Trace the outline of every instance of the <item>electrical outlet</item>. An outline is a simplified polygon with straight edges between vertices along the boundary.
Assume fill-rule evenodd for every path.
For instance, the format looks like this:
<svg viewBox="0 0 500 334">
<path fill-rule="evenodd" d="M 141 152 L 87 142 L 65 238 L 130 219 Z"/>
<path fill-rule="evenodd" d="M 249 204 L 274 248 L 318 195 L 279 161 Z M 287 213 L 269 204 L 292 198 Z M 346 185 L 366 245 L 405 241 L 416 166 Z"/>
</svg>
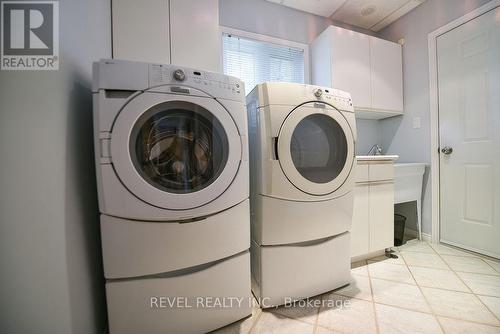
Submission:
<svg viewBox="0 0 500 334">
<path fill-rule="evenodd" d="M 421 118 L 419 117 L 414 117 L 413 120 L 413 129 L 420 129 L 421 127 Z"/>
</svg>

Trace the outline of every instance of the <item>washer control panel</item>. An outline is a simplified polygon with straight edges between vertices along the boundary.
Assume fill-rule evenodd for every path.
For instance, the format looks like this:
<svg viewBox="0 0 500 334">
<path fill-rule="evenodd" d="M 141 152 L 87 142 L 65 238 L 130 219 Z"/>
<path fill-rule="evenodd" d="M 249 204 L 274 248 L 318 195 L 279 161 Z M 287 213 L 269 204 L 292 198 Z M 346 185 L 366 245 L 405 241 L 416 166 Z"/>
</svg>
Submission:
<svg viewBox="0 0 500 334">
<path fill-rule="evenodd" d="M 178 69 L 174 71 L 173 74 L 174 79 L 178 80 L 179 81 L 184 81 L 185 79 L 185 74 L 183 70 L 182 69 Z"/>
<path fill-rule="evenodd" d="M 208 94 L 217 98 L 224 98 L 234 100 L 245 100 L 244 83 L 236 78 L 217 73 L 203 71 L 171 65 L 155 64 L 149 65 L 149 86 L 151 87 L 168 84 L 179 84 L 195 88 L 205 92 Z"/>
<path fill-rule="evenodd" d="M 321 87 L 313 86 L 311 89 L 311 94 L 316 100 L 326 102 L 331 104 L 337 108 L 342 110 L 349 111 L 354 111 L 353 106 L 352 99 L 350 94 L 341 90 L 330 88 Z"/>
</svg>

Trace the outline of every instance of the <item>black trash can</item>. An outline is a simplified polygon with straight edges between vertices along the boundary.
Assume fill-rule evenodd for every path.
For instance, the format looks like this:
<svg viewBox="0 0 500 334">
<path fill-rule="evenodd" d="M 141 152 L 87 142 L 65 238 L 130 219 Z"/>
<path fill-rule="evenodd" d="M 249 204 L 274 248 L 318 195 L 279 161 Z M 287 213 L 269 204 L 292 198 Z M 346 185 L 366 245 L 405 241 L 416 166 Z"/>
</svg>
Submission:
<svg viewBox="0 0 500 334">
<path fill-rule="evenodd" d="M 403 243 L 405 229 L 406 217 L 402 215 L 398 214 L 394 214 L 394 245 L 397 246 L 401 246 Z"/>
</svg>

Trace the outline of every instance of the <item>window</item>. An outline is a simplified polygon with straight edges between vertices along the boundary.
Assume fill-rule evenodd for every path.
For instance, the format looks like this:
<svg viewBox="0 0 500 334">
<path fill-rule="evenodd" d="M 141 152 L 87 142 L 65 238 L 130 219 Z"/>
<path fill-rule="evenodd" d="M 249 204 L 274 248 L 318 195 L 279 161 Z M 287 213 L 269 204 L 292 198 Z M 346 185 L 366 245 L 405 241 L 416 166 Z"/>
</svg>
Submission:
<svg viewBox="0 0 500 334">
<path fill-rule="evenodd" d="M 248 93 L 258 84 L 267 81 L 277 81 L 286 82 L 305 83 L 306 79 L 305 71 L 306 55 L 306 51 L 305 47 L 295 46 L 289 46 L 253 38 L 238 36 L 234 34 L 225 32 L 222 37 L 223 39 L 223 69 L 225 74 L 240 78 L 245 84 L 246 93 Z M 273 38 L 265 38 L 269 40 Z"/>
</svg>

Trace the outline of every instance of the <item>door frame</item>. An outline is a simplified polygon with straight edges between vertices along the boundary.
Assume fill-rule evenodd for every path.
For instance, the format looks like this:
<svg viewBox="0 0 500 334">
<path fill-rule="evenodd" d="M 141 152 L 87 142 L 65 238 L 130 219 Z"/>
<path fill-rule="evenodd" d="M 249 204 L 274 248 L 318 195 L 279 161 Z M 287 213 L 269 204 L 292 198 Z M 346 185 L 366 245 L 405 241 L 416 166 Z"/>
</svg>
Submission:
<svg viewBox="0 0 500 334">
<path fill-rule="evenodd" d="M 429 73 L 430 115 L 431 145 L 431 194 L 432 198 L 431 202 L 432 216 L 431 242 L 436 244 L 440 243 L 440 174 L 439 133 L 439 108 L 438 89 L 437 54 L 437 38 L 441 35 L 450 31 L 465 23 L 474 19 L 500 6 L 500 0 L 493 0 L 479 7 L 459 18 L 439 28 L 428 34 Z"/>
</svg>

